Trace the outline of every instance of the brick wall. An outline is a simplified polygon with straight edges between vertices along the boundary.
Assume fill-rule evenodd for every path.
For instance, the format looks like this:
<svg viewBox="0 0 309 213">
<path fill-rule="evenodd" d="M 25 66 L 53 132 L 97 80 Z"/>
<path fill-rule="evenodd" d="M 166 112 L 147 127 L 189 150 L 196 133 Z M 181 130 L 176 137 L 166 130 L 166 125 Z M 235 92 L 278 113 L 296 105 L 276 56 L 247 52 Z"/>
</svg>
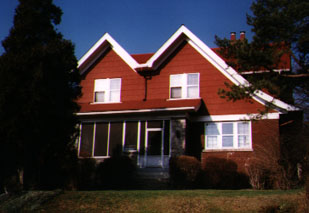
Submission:
<svg viewBox="0 0 309 213">
<path fill-rule="evenodd" d="M 204 168 L 208 158 L 218 158 L 227 160 L 235 162 L 237 166 L 237 170 L 240 172 L 246 172 L 246 163 L 248 163 L 249 159 L 253 157 L 254 154 L 259 154 L 261 149 L 266 149 L 266 153 L 270 153 L 279 151 L 279 120 L 263 120 L 257 121 L 252 122 L 252 139 L 253 151 L 220 151 L 202 152 L 202 165 Z M 270 150 L 272 149 L 278 149 L 276 150 Z M 268 156 L 271 157 L 273 156 Z"/>
</svg>

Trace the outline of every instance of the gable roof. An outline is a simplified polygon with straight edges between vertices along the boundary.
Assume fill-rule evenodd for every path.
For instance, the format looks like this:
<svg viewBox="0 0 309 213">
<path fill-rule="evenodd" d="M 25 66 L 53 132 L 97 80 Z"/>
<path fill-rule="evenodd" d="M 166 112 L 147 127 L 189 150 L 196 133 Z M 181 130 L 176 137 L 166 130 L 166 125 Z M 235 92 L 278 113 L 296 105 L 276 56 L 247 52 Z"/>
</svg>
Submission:
<svg viewBox="0 0 309 213">
<path fill-rule="evenodd" d="M 139 67 L 139 63 L 137 63 L 135 59 L 129 54 L 107 33 L 105 33 L 93 46 L 78 62 L 78 67 L 82 75 L 104 52 L 105 52 L 110 48 L 114 50 L 122 59 L 123 61 L 127 63 L 129 67 L 131 67 L 135 72 L 135 68 Z"/>
<path fill-rule="evenodd" d="M 231 67 L 227 65 L 225 61 L 195 35 L 186 27 L 183 24 L 153 55 L 149 54 L 137 55 L 130 55 L 106 32 L 101 39 L 79 60 L 78 64 L 81 74 L 82 74 L 106 51 L 111 47 L 133 71 L 143 70 L 146 72 L 150 70 L 156 70 L 177 48 L 184 41 L 188 42 L 193 48 L 215 67 L 226 77 L 233 83 L 238 86 L 250 86 L 249 82 L 244 78 L 235 70 Z M 297 107 L 290 105 L 271 96 L 262 91 L 258 90 L 252 96 L 252 98 L 263 105 L 267 105 L 271 104 L 277 111 L 282 112 L 299 110 Z"/>
</svg>

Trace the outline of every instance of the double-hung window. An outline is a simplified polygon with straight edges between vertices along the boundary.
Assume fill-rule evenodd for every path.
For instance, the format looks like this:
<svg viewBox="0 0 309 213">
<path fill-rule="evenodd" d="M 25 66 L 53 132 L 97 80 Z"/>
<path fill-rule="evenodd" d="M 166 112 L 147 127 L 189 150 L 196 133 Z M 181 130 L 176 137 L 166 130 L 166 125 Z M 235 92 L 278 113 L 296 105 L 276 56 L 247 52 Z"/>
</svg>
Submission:
<svg viewBox="0 0 309 213">
<path fill-rule="evenodd" d="M 170 98 L 173 99 L 182 99 L 199 98 L 199 73 L 191 73 L 187 74 L 182 74 L 170 75 Z"/>
<path fill-rule="evenodd" d="M 210 122 L 205 124 L 205 150 L 222 149 L 252 149 L 251 134 L 251 123 L 246 121 L 242 122 Z"/>
<path fill-rule="evenodd" d="M 111 79 L 96 79 L 94 85 L 95 83 L 94 90 L 94 102 L 104 103 L 115 102 L 120 102 L 121 84 L 121 78 L 113 78 Z"/>
</svg>

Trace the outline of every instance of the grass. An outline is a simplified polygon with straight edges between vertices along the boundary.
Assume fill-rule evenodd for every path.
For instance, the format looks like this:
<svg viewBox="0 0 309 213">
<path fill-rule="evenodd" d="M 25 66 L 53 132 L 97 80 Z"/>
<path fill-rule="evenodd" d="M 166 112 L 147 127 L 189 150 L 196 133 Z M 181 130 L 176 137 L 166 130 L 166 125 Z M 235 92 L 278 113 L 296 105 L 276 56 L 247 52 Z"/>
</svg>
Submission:
<svg viewBox="0 0 309 213">
<path fill-rule="evenodd" d="M 135 191 L 65 191 L 54 198 L 40 205 L 35 212 L 132 212 L 137 213 L 141 212 L 152 213 L 162 212 L 166 213 L 199 212 L 290 212 L 304 212 L 305 208 L 305 196 L 303 190 L 286 190 L 288 191 L 274 190 L 257 191 L 255 190 L 145 190 Z M 30 211 L 28 204 L 23 207 L 23 211 Z M 277 208 L 278 211 L 269 211 Z"/>
</svg>

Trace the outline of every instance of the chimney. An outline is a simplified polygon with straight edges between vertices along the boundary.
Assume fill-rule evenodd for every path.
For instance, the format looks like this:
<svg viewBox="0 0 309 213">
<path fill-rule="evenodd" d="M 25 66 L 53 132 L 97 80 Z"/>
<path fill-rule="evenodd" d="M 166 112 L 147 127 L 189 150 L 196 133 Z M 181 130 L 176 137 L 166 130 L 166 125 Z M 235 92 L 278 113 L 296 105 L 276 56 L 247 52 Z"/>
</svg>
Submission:
<svg viewBox="0 0 309 213">
<path fill-rule="evenodd" d="M 236 40 L 236 32 L 231 32 L 230 35 L 230 40 L 232 41 Z"/>
<path fill-rule="evenodd" d="M 240 40 L 241 40 L 245 39 L 245 31 L 240 31 Z"/>
</svg>

